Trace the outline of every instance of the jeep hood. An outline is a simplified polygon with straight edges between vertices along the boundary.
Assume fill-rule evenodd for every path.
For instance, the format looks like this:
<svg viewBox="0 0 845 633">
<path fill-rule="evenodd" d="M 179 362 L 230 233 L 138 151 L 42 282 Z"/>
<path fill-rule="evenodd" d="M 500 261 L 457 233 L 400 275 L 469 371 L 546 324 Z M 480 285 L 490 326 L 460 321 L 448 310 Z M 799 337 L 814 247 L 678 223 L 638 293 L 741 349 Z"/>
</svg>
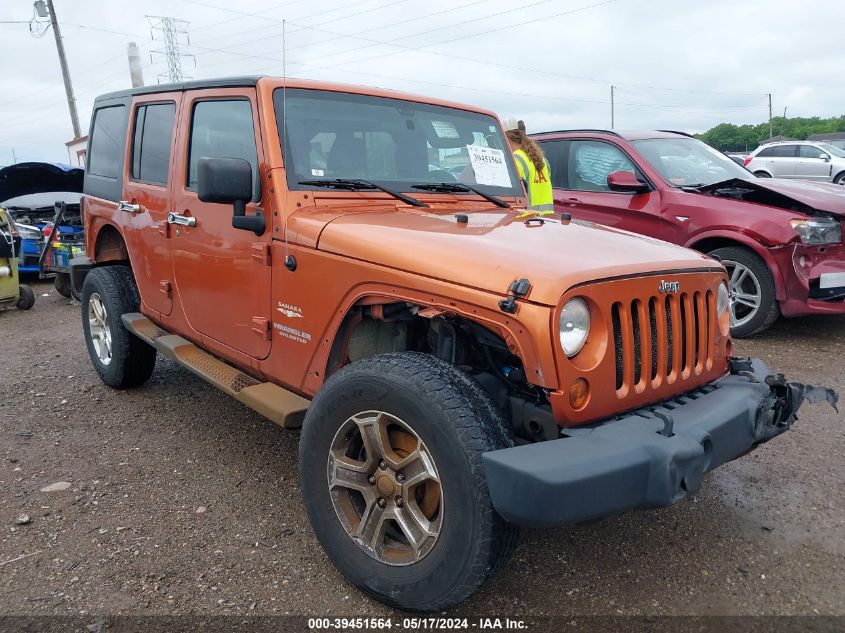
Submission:
<svg viewBox="0 0 845 633">
<path fill-rule="evenodd" d="M 7 166 L 0 170 L 0 204 L 15 198 L 26 195 L 53 192 L 67 192 L 82 193 L 84 170 L 70 165 L 58 163 L 26 162 Z M 48 204 L 52 207 L 52 199 Z"/>
<path fill-rule="evenodd" d="M 395 211 L 356 213 L 334 218 L 323 229 L 317 246 L 321 250 L 504 295 L 513 279 L 528 278 L 533 286 L 527 300 L 554 306 L 565 291 L 573 286 L 603 278 L 694 269 L 721 270 L 721 266 L 714 260 L 691 250 L 620 230 L 579 221 L 563 224 L 555 220 L 528 224 L 514 219 L 515 212 L 475 212 L 466 214 L 467 223 L 458 223 L 454 213 Z"/>
<path fill-rule="evenodd" d="M 716 183 L 699 188 L 700 193 L 722 197 L 730 197 L 744 201 L 812 214 L 819 212 L 829 213 L 845 217 L 845 187 L 826 182 L 817 182 L 786 179 L 760 178 L 745 179 L 732 179 Z"/>
</svg>

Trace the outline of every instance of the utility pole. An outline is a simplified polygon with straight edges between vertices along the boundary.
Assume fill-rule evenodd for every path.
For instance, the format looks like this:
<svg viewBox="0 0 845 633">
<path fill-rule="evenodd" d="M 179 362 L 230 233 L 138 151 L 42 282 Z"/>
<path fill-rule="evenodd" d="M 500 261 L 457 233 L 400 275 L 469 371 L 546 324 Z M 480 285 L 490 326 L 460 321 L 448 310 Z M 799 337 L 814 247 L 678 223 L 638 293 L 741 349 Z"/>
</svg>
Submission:
<svg viewBox="0 0 845 633">
<path fill-rule="evenodd" d="M 63 41 L 60 30 L 54 7 L 53 0 L 46 0 L 46 9 L 44 0 L 37 0 L 34 4 L 36 12 L 39 17 L 46 17 L 48 12 L 53 31 L 60 63 L 73 130 L 74 138 L 79 138 L 81 134 L 77 110 L 68 66 L 63 45 Z"/>
<path fill-rule="evenodd" d="M 772 97 L 771 93 L 768 93 L 768 97 L 769 119 L 769 139 L 773 139 L 772 124 Z"/>
<path fill-rule="evenodd" d="M 615 129 L 615 87 L 611 84 L 611 129 Z"/>
</svg>

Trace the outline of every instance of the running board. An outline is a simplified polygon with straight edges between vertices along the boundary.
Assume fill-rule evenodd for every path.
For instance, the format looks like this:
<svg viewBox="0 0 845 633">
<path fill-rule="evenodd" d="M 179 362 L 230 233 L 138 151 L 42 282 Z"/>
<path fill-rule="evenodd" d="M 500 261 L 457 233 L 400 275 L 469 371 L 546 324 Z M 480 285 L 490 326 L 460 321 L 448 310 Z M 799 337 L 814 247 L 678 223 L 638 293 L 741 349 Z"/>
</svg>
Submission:
<svg viewBox="0 0 845 633">
<path fill-rule="evenodd" d="M 180 336 L 168 333 L 140 313 L 128 313 L 121 316 L 123 324 L 130 332 L 153 347 L 164 356 L 181 364 L 194 373 L 273 422 L 287 429 L 300 428 L 310 401 L 273 383 L 260 381 L 214 357 Z"/>
</svg>

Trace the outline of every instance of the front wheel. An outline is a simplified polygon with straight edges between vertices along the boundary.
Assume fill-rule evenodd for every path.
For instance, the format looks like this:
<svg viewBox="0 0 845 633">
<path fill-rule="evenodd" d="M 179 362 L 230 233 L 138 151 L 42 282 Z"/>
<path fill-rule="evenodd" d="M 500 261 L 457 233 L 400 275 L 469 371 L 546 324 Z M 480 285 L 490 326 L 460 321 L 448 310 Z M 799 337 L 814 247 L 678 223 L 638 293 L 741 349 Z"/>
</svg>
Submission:
<svg viewBox="0 0 845 633">
<path fill-rule="evenodd" d="M 726 247 L 713 250 L 709 254 L 720 260 L 725 267 L 729 278 L 731 336 L 738 338 L 748 337 L 763 331 L 773 324 L 780 315 L 779 305 L 776 299 L 774 281 L 766 264 L 761 257 L 746 247 Z"/>
<path fill-rule="evenodd" d="M 845 172 L 842 172 L 835 177 L 833 181 L 835 185 L 836 184 L 841 186 L 845 186 Z"/>
<path fill-rule="evenodd" d="M 495 513 L 488 493 L 481 454 L 511 445 L 501 418 L 482 391 L 455 367 L 426 354 L 400 353 L 372 357 L 353 363 L 330 378 L 313 400 L 305 420 L 300 443 L 300 480 L 306 508 L 314 531 L 332 562 L 352 583 L 384 603 L 410 611 L 444 610 L 464 600 L 501 567 L 515 546 L 518 530 Z"/>
<path fill-rule="evenodd" d="M 125 388 L 143 384 L 151 375 L 155 366 L 156 350 L 128 331 L 121 321 L 121 314 L 138 312 L 140 300 L 132 272 L 128 266 L 115 265 L 93 269 L 86 275 L 81 294 L 81 307 L 84 337 L 93 366 L 104 383 L 115 388 Z"/>
</svg>

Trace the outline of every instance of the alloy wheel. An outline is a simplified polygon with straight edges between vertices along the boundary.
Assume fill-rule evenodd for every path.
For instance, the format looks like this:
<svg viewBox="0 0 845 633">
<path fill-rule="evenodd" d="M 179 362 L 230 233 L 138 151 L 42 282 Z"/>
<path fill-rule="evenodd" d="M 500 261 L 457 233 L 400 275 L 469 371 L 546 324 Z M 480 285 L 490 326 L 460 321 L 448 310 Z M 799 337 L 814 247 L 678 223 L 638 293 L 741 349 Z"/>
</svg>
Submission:
<svg viewBox="0 0 845 633">
<path fill-rule="evenodd" d="M 352 416 L 339 428 L 332 442 L 328 462 L 328 485 L 335 512 L 348 536 L 369 556 L 385 564 L 400 566 L 418 562 L 432 550 L 441 530 L 443 518 L 443 499 L 441 483 L 433 457 L 423 441 L 406 422 L 384 411 L 365 411 Z"/>
<path fill-rule="evenodd" d="M 753 319 L 759 311 L 762 301 L 762 289 L 759 281 L 750 268 L 741 263 L 724 259 L 722 263 L 726 268 L 729 278 L 730 299 L 729 303 L 730 313 L 730 326 L 734 328 L 741 327 Z"/>
<path fill-rule="evenodd" d="M 89 298 L 88 311 L 89 330 L 93 346 L 98 358 L 103 365 L 109 365 L 112 359 L 112 337 L 109 320 L 109 316 L 101 297 L 98 293 L 94 292 Z"/>
</svg>

